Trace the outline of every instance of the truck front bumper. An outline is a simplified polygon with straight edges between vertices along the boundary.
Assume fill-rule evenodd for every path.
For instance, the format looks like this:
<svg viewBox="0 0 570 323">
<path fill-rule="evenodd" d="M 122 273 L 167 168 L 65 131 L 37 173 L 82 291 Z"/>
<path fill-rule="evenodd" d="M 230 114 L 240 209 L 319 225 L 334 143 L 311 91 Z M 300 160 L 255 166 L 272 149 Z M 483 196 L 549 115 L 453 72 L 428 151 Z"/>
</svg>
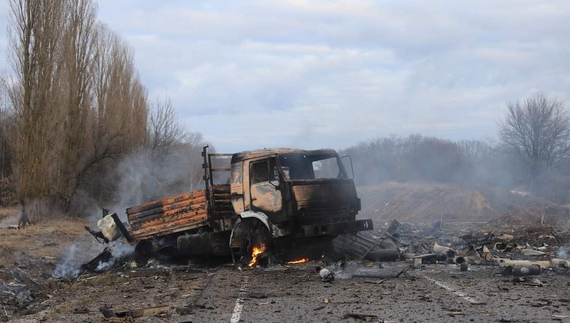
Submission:
<svg viewBox="0 0 570 323">
<path fill-rule="evenodd" d="M 305 237 L 310 237 L 340 234 L 350 232 L 354 232 L 372 230 L 373 226 L 372 220 L 369 219 L 365 220 L 359 220 L 329 224 L 319 224 L 305 225 L 303 226 Z"/>
</svg>

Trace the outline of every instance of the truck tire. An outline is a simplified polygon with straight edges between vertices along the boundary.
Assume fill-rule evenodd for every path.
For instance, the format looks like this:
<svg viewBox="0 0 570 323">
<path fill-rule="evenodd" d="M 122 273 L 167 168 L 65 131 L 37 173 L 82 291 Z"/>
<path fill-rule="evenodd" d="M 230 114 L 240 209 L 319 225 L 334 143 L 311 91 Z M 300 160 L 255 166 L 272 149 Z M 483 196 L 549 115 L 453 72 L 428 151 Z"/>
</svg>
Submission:
<svg viewBox="0 0 570 323">
<path fill-rule="evenodd" d="M 240 224 L 245 227 L 240 228 L 241 236 L 240 256 L 241 256 L 240 262 L 244 264 L 249 265 L 252 259 L 252 255 L 255 247 L 264 249 L 262 253 L 258 256 L 256 264 L 263 266 L 266 266 L 269 262 L 269 257 L 272 253 L 273 243 L 270 232 L 268 231 L 266 227 L 261 221 L 254 219 L 247 219 Z"/>
<path fill-rule="evenodd" d="M 140 266 L 145 266 L 148 262 L 154 255 L 156 250 L 154 245 L 152 241 L 147 239 L 146 240 L 142 240 L 137 243 L 135 248 L 135 252 L 134 255 L 136 263 Z"/>
</svg>

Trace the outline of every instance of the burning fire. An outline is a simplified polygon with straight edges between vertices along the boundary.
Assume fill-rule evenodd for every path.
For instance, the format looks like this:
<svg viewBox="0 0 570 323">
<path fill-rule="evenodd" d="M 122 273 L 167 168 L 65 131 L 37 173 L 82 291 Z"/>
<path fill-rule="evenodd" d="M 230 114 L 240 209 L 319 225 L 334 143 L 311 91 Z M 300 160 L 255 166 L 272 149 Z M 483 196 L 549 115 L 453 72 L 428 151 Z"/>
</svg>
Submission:
<svg viewBox="0 0 570 323">
<path fill-rule="evenodd" d="M 309 259 L 307 258 L 303 258 L 301 259 L 287 262 L 287 264 L 296 264 L 305 263 L 309 261 Z"/>
<path fill-rule="evenodd" d="M 261 244 L 261 246 L 257 247 L 258 246 L 254 246 L 252 252 L 251 260 L 248 265 L 248 267 L 253 267 L 257 262 L 257 260 L 258 256 L 264 252 L 265 252 L 266 248 L 265 244 Z"/>
</svg>

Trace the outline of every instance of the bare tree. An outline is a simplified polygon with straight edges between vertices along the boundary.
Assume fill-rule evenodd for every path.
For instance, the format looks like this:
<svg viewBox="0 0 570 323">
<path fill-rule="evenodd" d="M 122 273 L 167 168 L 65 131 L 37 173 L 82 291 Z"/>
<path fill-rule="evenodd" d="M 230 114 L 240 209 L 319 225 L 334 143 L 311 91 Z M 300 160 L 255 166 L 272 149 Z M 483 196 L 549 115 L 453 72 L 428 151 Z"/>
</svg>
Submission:
<svg viewBox="0 0 570 323">
<path fill-rule="evenodd" d="M 521 102 L 508 103 L 505 118 L 499 122 L 499 132 L 502 142 L 524 160 L 529 168 L 531 178 L 537 176 L 541 169 L 551 167 L 567 156 L 570 151 L 570 117 L 563 101 L 547 99 L 543 94 L 538 94 Z"/>
<path fill-rule="evenodd" d="M 12 167 L 14 155 L 13 150 L 10 144 L 11 133 L 14 132 L 14 122 L 9 103 L 8 90 L 7 84 L 5 78 L 0 78 L 0 177 L 5 178 L 9 177 L 12 172 Z"/>
<path fill-rule="evenodd" d="M 57 94 L 62 87 L 61 80 L 58 76 L 58 67 L 61 57 L 61 46 L 58 46 L 64 27 L 66 2 L 62 1 L 44 1 L 10 0 L 9 47 L 8 55 L 12 65 L 16 82 L 10 89 L 11 104 L 16 119 L 14 137 L 11 141 L 16 158 L 14 168 L 18 198 L 24 209 L 23 218 L 27 217 L 25 205 L 34 198 L 49 198 L 50 179 L 57 171 L 57 164 L 53 162 L 58 150 L 51 148 L 57 145 L 60 113 L 61 99 Z"/>
<path fill-rule="evenodd" d="M 149 119 L 147 132 L 148 134 L 148 141 L 147 146 L 154 152 L 160 155 L 169 155 L 176 147 L 181 145 L 189 139 L 193 140 L 190 135 L 179 122 L 176 118 L 176 114 L 173 108 L 171 100 L 167 97 L 163 101 L 157 100 L 156 102 L 151 108 L 149 115 Z"/>
<path fill-rule="evenodd" d="M 131 49 L 114 33 L 97 22 L 97 10 L 94 0 L 66 0 L 56 1 L 10 0 L 9 45 L 9 57 L 14 73 L 14 82 L 8 87 L 14 127 L 9 141 L 14 155 L 13 171 L 19 199 L 26 213 L 26 204 L 37 201 L 64 211 L 68 211 L 75 194 L 81 187 L 103 177 L 105 169 L 113 166 L 110 161 L 117 160 L 145 145 L 148 108 L 146 89 L 142 85 L 134 65 L 134 56 Z"/>
</svg>

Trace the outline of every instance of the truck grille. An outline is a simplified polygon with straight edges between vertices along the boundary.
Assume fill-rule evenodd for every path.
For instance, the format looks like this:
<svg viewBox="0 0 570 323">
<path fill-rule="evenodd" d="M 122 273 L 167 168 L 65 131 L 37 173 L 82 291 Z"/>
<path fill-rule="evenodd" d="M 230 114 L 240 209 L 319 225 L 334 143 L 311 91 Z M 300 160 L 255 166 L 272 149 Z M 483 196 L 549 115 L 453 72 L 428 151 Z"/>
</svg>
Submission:
<svg viewBox="0 0 570 323">
<path fill-rule="evenodd" d="M 347 204 L 330 203 L 326 203 L 319 202 L 321 203 L 312 203 L 308 205 L 305 210 L 308 217 L 315 218 L 330 218 L 345 217 L 349 215 L 348 213 Z"/>
</svg>

